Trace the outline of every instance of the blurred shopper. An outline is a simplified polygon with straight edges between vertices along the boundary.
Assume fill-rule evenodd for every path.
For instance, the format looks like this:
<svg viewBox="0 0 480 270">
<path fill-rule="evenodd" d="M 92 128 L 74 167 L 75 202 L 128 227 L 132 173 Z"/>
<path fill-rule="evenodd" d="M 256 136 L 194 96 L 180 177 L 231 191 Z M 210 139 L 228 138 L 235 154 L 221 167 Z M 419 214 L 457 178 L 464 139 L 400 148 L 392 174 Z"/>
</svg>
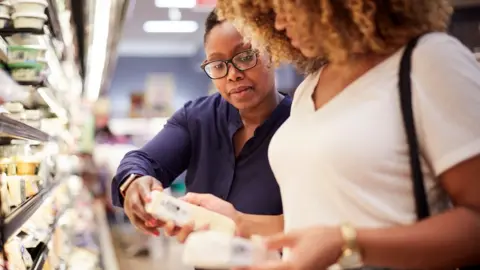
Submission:
<svg viewBox="0 0 480 270">
<path fill-rule="evenodd" d="M 272 237 L 267 242 L 272 249 L 287 248 L 287 260 L 262 266 L 254 269 L 324 269 L 338 261 L 346 268 L 367 265 L 406 269 L 448 269 L 480 263 L 480 68 L 471 52 L 457 40 L 445 33 L 452 8 L 447 0 L 428 1 L 398 0 L 360 0 L 338 1 L 331 0 L 277 1 L 251 0 L 218 0 L 219 15 L 237 23 L 241 33 L 265 44 L 276 61 L 296 64 L 310 74 L 296 91 L 290 117 L 272 139 L 269 151 L 270 163 L 282 191 L 286 234 Z M 425 198 L 425 193 L 418 192 L 415 200 L 412 181 L 413 176 L 417 184 L 425 184 L 426 204 L 414 205 Z M 407 143 L 406 130 L 412 131 L 413 122 L 420 152 L 416 151 L 414 140 Z M 423 166 L 411 167 L 419 156 Z M 325 63 L 321 69 L 312 69 L 320 60 Z M 298 57 L 300 52 L 311 60 L 305 62 Z M 400 62 L 404 54 L 401 78 L 399 83 Z M 412 101 L 408 101 L 408 88 L 411 84 Z M 405 101 L 401 110 L 399 88 Z M 408 68 L 412 47 L 411 72 Z M 413 115 L 408 113 L 410 104 L 413 108 Z M 403 116 L 409 128 L 404 128 Z M 409 145 L 413 150 L 409 156 Z"/>
<path fill-rule="evenodd" d="M 279 188 L 268 163 L 267 151 L 270 140 L 275 132 L 290 115 L 291 99 L 280 94 L 275 87 L 274 69 L 269 55 L 252 48 L 230 23 L 219 20 L 213 11 L 205 22 L 206 29 L 204 43 L 207 59 L 201 65 L 207 76 L 212 79 L 219 93 L 188 102 L 171 117 L 163 129 L 149 142 L 139 150 L 130 152 L 122 160 L 112 184 L 112 195 L 115 206 L 123 206 L 131 222 L 140 230 L 158 236 L 158 227 L 164 227 L 168 235 L 175 235 L 181 243 L 192 230 L 193 224 L 178 229 L 170 222 L 165 223 L 156 220 L 145 212 L 144 205 L 151 190 L 169 187 L 172 183 L 183 171 L 187 170 L 186 181 L 187 192 L 209 193 L 210 195 L 193 194 L 214 201 L 228 201 L 216 210 L 233 218 L 240 226 L 242 233 L 248 234 L 253 233 L 266 235 L 278 232 L 283 229 L 282 205 Z"/>
</svg>

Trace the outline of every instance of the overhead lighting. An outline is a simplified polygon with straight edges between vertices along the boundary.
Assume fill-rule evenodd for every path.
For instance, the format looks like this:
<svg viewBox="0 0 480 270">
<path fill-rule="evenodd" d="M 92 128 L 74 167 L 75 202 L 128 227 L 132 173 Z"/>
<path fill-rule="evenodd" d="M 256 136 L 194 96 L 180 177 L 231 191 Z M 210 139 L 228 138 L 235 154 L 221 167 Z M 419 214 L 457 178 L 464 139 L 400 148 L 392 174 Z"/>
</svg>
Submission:
<svg viewBox="0 0 480 270">
<path fill-rule="evenodd" d="M 143 26 L 144 31 L 148 33 L 192 33 L 198 30 L 198 23 L 195 21 L 146 21 Z"/>
<path fill-rule="evenodd" d="M 196 5 L 197 0 L 155 0 L 155 5 L 160 8 L 194 8 Z"/>
</svg>

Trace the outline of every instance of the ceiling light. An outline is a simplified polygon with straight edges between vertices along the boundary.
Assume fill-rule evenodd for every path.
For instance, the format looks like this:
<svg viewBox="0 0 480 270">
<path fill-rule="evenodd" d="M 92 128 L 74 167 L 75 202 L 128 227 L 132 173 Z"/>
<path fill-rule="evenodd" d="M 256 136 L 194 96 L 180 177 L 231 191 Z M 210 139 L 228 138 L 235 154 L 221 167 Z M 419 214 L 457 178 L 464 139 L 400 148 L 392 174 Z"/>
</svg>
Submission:
<svg viewBox="0 0 480 270">
<path fill-rule="evenodd" d="M 146 21 L 143 26 L 144 31 L 148 33 L 192 33 L 198 30 L 198 23 L 195 21 Z"/>
<path fill-rule="evenodd" d="M 197 0 L 155 0 L 155 5 L 160 8 L 194 8 L 196 5 Z"/>
<path fill-rule="evenodd" d="M 170 20 L 174 21 L 178 21 L 181 20 L 182 16 L 182 15 L 181 11 L 177 8 L 170 8 L 168 11 L 168 15 Z"/>
</svg>

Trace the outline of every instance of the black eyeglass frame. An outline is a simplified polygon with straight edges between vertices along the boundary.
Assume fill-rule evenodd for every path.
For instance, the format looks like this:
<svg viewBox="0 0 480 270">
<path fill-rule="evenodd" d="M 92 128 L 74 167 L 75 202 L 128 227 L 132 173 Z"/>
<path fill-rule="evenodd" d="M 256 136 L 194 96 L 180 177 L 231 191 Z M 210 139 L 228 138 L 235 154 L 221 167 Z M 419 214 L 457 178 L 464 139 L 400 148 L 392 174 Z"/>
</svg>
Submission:
<svg viewBox="0 0 480 270">
<path fill-rule="evenodd" d="M 229 72 L 230 65 L 229 64 L 231 63 L 233 67 L 239 71 L 245 71 L 254 68 L 258 63 L 258 57 L 259 51 L 255 49 L 249 49 L 238 53 L 229 59 L 225 60 L 215 60 L 204 63 L 201 66 L 201 68 L 210 79 L 214 80 L 221 79 L 227 76 Z M 255 64 L 252 66 L 248 68 L 244 69 L 239 68 L 233 61 L 234 58 L 241 54 L 248 52 L 253 52 L 255 56 Z M 222 62 L 226 64 L 226 71 L 225 75 L 221 77 L 213 78 L 209 75 L 205 68 L 208 65 L 215 62 Z"/>
</svg>

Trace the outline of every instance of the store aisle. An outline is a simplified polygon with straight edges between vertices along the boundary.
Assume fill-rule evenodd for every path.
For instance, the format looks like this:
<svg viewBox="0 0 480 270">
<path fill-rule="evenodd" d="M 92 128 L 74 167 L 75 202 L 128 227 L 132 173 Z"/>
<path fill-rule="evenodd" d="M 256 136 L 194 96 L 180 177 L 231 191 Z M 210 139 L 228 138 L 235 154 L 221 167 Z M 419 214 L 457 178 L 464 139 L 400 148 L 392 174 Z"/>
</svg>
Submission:
<svg viewBox="0 0 480 270">
<path fill-rule="evenodd" d="M 127 225 L 116 225 L 112 229 L 112 236 L 118 261 L 119 269 L 117 270 L 129 270 L 133 269 L 138 270 L 149 270 L 153 269 L 158 270 L 193 270 L 193 268 L 184 266 L 181 262 L 182 246 L 172 239 L 145 237 Z M 140 242 L 144 242 L 147 241 L 151 249 L 150 255 L 132 257 L 127 251 L 129 247 Z"/>
</svg>

